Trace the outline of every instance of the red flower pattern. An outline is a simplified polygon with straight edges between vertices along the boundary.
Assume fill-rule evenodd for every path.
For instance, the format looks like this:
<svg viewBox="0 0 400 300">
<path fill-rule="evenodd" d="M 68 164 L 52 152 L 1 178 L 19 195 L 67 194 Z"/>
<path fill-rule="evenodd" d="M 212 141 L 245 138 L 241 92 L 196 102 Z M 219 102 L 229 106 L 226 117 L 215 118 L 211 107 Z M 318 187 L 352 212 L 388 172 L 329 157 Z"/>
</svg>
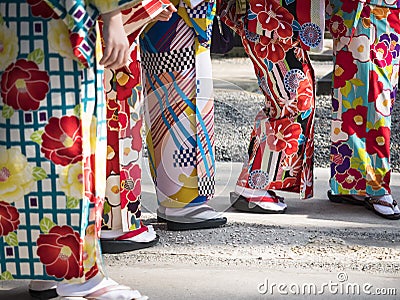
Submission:
<svg viewBox="0 0 400 300">
<path fill-rule="evenodd" d="M 311 79 L 310 81 L 308 77 L 299 82 L 299 85 L 297 91 L 297 106 L 299 111 L 306 111 L 311 107 L 313 106 L 314 98 L 314 89 Z"/>
<path fill-rule="evenodd" d="M 381 68 L 391 65 L 393 59 L 392 54 L 388 46 L 385 42 L 382 41 L 372 45 L 371 48 L 371 61 Z"/>
<path fill-rule="evenodd" d="M 58 278 L 69 279 L 83 277 L 83 267 L 80 261 L 80 254 L 82 250 L 82 243 L 79 233 L 73 231 L 72 227 L 66 226 L 55 226 L 49 230 L 49 234 L 40 234 L 40 235 L 37 241 L 38 248 L 37 249 L 37 255 L 39 256 L 40 260 L 45 266 L 47 274 Z"/>
<path fill-rule="evenodd" d="M 268 189 L 277 190 L 286 190 L 295 186 L 298 185 L 298 178 L 294 177 L 288 177 L 281 181 L 275 181 L 268 184 Z"/>
<path fill-rule="evenodd" d="M 314 138 L 311 138 L 307 140 L 306 145 L 306 163 L 308 166 L 312 166 L 313 165 L 314 153 Z M 309 135 L 310 137 L 314 137 L 314 126 L 310 126 L 310 133 Z M 312 171 L 312 168 L 311 169 Z"/>
<path fill-rule="evenodd" d="M 282 169 L 287 172 L 288 172 L 290 176 L 297 176 L 297 174 L 301 171 L 302 167 L 302 160 L 296 153 L 294 154 L 289 156 L 285 156 L 285 157 L 282 162 Z"/>
<path fill-rule="evenodd" d="M 339 51 L 336 56 L 335 74 L 334 87 L 335 88 L 340 88 L 345 86 L 347 81 L 353 78 L 356 73 L 358 69 L 357 65 L 354 63 L 354 59 L 351 52 L 347 51 Z"/>
<path fill-rule="evenodd" d="M 273 124 L 268 126 L 271 123 L 267 123 L 267 142 L 271 150 L 278 151 L 284 151 L 288 155 L 295 153 L 298 149 L 298 140 L 301 133 L 302 132 L 300 124 L 288 121 L 288 120 L 283 119 L 281 120 L 276 120 Z"/>
<path fill-rule="evenodd" d="M 307 51 L 306 51 L 300 47 L 295 47 L 294 50 L 295 56 L 299 61 L 300 62 L 304 64 L 308 64 L 308 56 Z"/>
<path fill-rule="evenodd" d="M 89 271 L 85 273 L 85 280 L 88 280 L 92 278 L 96 275 L 98 274 L 99 270 L 97 264 L 95 264 Z"/>
<path fill-rule="evenodd" d="M 21 109 L 25 111 L 32 110 L 37 110 L 49 91 L 49 77 L 46 71 L 41 71 L 35 62 L 23 59 L 19 59 L 8 67 L 2 75 L 1 80 L 1 94 L 4 103 L 15 109 Z"/>
<path fill-rule="evenodd" d="M 112 131 L 108 130 L 107 133 L 107 144 L 108 142 L 107 150 L 106 171 L 107 175 L 114 173 L 114 174 L 118 174 L 120 169 L 119 162 L 119 132 L 117 131 Z"/>
<path fill-rule="evenodd" d="M 117 131 L 126 129 L 126 128 L 128 124 L 128 117 L 126 113 L 122 111 L 120 111 L 120 108 L 118 102 L 114 99 L 107 99 L 107 119 L 108 129 L 111 131 Z"/>
<path fill-rule="evenodd" d="M 132 141 L 131 145 L 132 149 L 138 151 L 139 153 L 142 149 L 142 125 L 143 121 L 142 120 L 138 120 L 133 127 L 131 131 L 132 135 Z"/>
<path fill-rule="evenodd" d="M 129 169 L 126 168 L 121 170 L 120 179 L 121 177 L 121 189 L 120 193 L 121 197 L 121 208 L 124 209 L 129 202 L 136 202 L 141 193 L 141 170 L 140 166 L 136 164 L 132 164 Z"/>
<path fill-rule="evenodd" d="M 375 103 L 381 93 L 382 93 L 383 89 L 383 84 L 379 79 L 379 77 L 377 73 L 373 70 L 371 70 L 370 73 L 370 78 L 369 83 L 370 87 L 368 90 L 368 102 L 372 102 Z"/>
<path fill-rule="evenodd" d="M 129 72 L 124 69 L 119 70 L 116 74 L 116 82 L 117 100 L 125 100 L 129 98 L 132 94 L 133 88 L 139 84 L 140 80 L 140 67 L 137 58 L 129 64 Z M 133 50 L 132 52 L 136 54 Z"/>
<path fill-rule="evenodd" d="M 375 154 L 375 153 L 381 158 L 386 158 L 390 156 L 390 129 L 391 128 L 382 126 L 378 129 L 370 129 L 367 136 L 366 143 L 366 149 L 369 154 Z"/>
<path fill-rule="evenodd" d="M 256 54 L 261 58 L 265 58 L 269 60 L 274 63 L 281 61 L 285 58 L 286 52 L 294 46 L 288 41 L 287 43 L 283 43 L 277 39 L 269 38 L 265 36 L 260 36 L 259 42 L 255 44 L 254 49 Z"/>
<path fill-rule="evenodd" d="M 381 184 L 384 189 L 389 193 L 387 194 L 391 194 L 390 182 L 391 178 L 391 170 L 388 170 L 388 172 L 386 172 L 384 176 Z"/>
<path fill-rule="evenodd" d="M 400 33 L 400 18 L 399 14 L 397 10 L 390 10 L 390 12 L 387 18 L 387 22 L 388 22 L 390 28 L 394 29 L 399 35 Z"/>
<path fill-rule="evenodd" d="M 367 6 L 364 6 L 360 16 L 361 16 L 361 21 L 364 27 L 369 28 L 371 25 L 371 17 L 370 19 L 371 13 L 371 7 L 369 5 L 365 5 Z"/>
<path fill-rule="evenodd" d="M 390 187 L 390 183 L 391 171 L 389 170 L 383 174 L 379 173 L 375 173 L 372 167 L 371 166 L 370 171 L 371 172 L 366 171 L 368 172 L 370 176 L 367 176 L 367 185 L 373 189 L 371 190 L 378 191 L 382 189 L 382 188 L 386 190 L 389 195 L 391 190 Z"/>
<path fill-rule="evenodd" d="M 292 37 L 293 33 L 292 25 L 294 18 L 292 14 L 285 8 L 281 6 L 278 2 L 273 1 L 259 0 L 250 1 L 250 10 L 256 14 L 258 22 L 262 27 L 264 29 L 271 32 L 276 32 L 280 39 L 284 39 Z"/>
<path fill-rule="evenodd" d="M 367 118 L 368 108 L 365 106 L 360 105 L 355 108 L 350 109 L 345 112 L 344 112 L 342 117 L 345 122 L 342 122 L 342 130 L 348 134 L 349 136 L 355 133 L 359 138 L 363 138 L 367 136 L 366 130 Z"/>
<path fill-rule="evenodd" d="M 49 18 L 58 19 L 58 16 L 44 0 L 27 0 L 27 2 L 30 6 L 31 10 L 33 16 L 36 16 L 41 17 L 47 19 Z"/>
<path fill-rule="evenodd" d="M 15 231 L 20 223 L 19 219 L 19 215 L 18 211 L 15 207 L 4 201 L 0 201 L 0 236 L 6 236 L 11 232 Z"/>
<path fill-rule="evenodd" d="M 42 139 L 43 140 L 41 150 L 45 157 L 49 159 L 56 164 L 64 166 L 75 163 L 82 160 L 82 144 L 81 121 L 75 116 L 64 116 L 60 118 L 54 117 L 50 118 L 48 123 L 45 127 Z"/>
<path fill-rule="evenodd" d="M 341 17 L 337 15 L 333 15 L 327 23 L 329 30 L 334 38 L 339 38 L 345 35 L 347 30 L 347 29 L 344 23 L 344 19 Z"/>
<path fill-rule="evenodd" d="M 84 39 L 80 34 L 76 33 L 70 33 L 70 39 L 73 50 L 74 55 L 86 68 L 88 65 L 88 63 L 80 48 L 82 46 Z"/>
<path fill-rule="evenodd" d="M 359 191 L 364 191 L 366 187 L 366 181 L 363 176 L 358 170 L 354 169 L 349 169 L 344 173 L 336 173 L 335 176 L 336 180 L 342 185 L 342 187 L 348 190 L 355 189 Z"/>
<path fill-rule="evenodd" d="M 341 6 L 341 10 L 343 10 L 345 12 L 350 13 L 356 10 L 358 6 L 359 2 L 360 1 L 339 0 L 343 3 Z"/>
</svg>

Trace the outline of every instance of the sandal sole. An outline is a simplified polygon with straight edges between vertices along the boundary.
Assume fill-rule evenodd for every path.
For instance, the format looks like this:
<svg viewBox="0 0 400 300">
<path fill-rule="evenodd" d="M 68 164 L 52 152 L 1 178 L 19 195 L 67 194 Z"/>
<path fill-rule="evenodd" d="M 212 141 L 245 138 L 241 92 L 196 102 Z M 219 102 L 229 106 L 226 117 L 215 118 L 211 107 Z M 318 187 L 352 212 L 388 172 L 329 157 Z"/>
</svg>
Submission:
<svg viewBox="0 0 400 300">
<path fill-rule="evenodd" d="M 330 189 L 327 193 L 327 195 L 330 201 L 336 203 L 349 204 L 353 205 L 362 206 L 364 205 L 364 201 L 357 200 L 353 199 L 352 198 L 351 196 L 343 195 L 333 195 Z"/>
<path fill-rule="evenodd" d="M 158 215 L 157 217 L 157 221 L 161 223 L 166 223 L 167 227 L 167 230 L 174 231 L 183 231 L 190 230 L 207 229 L 216 228 L 226 224 L 227 222 L 227 218 L 223 217 L 224 218 L 220 218 L 205 220 L 205 221 L 189 223 L 189 222 L 185 223 L 168 220 L 167 219 L 163 217 Z"/>
<path fill-rule="evenodd" d="M 367 201 L 365 201 L 365 205 L 364 205 L 367 209 L 372 211 L 377 215 L 383 218 L 391 220 L 400 220 L 400 214 L 398 214 L 386 215 L 379 212 L 374 208 L 373 204 L 372 204 Z"/>
<path fill-rule="evenodd" d="M 264 214 L 282 214 L 286 212 L 287 207 L 283 209 L 278 211 L 274 210 L 270 210 L 264 209 L 258 206 L 257 206 L 250 208 L 248 204 L 250 204 L 249 203 L 246 198 L 232 191 L 230 195 L 232 206 L 234 208 L 241 211 L 248 212 Z M 232 199 L 236 199 L 235 198 L 237 199 L 232 201 Z"/>
<path fill-rule="evenodd" d="M 155 239 L 149 242 L 137 242 L 126 240 L 114 240 L 100 239 L 101 247 L 103 255 L 104 254 L 115 254 L 132 251 L 137 250 L 139 250 L 151 247 L 157 244 L 159 240 L 159 236 L 157 234 Z"/>
<path fill-rule="evenodd" d="M 58 297 L 58 295 L 55 287 L 52 289 L 51 289 L 40 291 L 30 289 L 28 290 L 30 295 L 33 299 L 38 299 L 43 300 L 50 299 Z"/>
</svg>

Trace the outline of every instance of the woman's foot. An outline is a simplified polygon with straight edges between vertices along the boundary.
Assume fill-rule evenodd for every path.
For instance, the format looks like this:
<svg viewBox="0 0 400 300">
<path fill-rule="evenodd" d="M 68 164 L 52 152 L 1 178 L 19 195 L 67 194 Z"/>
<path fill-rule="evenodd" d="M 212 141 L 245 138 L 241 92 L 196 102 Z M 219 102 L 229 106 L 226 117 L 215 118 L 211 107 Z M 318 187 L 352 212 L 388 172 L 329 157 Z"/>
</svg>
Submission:
<svg viewBox="0 0 400 300">
<path fill-rule="evenodd" d="M 141 223 L 141 227 L 135 230 L 132 230 L 128 232 L 123 232 L 122 229 L 112 230 L 102 230 L 101 233 L 101 239 L 100 239 L 102 251 L 104 253 L 111 253 L 113 254 L 142 249 L 150 247 L 158 243 L 159 237 L 151 225 L 147 226 Z"/>
<path fill-rule="evenodd" d="M 111 279 L 105 277 L 101 274 L 97 274 L 96 276 L 81 284 L 66 283 L 62 283 L 58 284 L 57 288 L 57 292 L 61 299 L 66 300 L 90 299 L 107 300 L 142 300 L 149 299 L 145 296 L 142 296 L 137 290 L 133 290 L 126 286 L 120 285 Z"/>
<path fill-rule="evenodd" d="M 58 297 L 58 295 L 56 291 L 57 286 L 57 282 L 56 281 L 48 280 L 31 280 L 28 286 L 29 293 L 32 298 L 39 299 L 50 299 Z"/>
<path fill-rule="evenodd" d="M 226 218 L 221 216 L 221 213 L 214 210 L 213 208 L 206 204 L 199 205 L 180 208 L 172 208 L 164 207 L 160 205 L 157 211 L 157 218 L 159 222 L 166 222 L 168 230 L 187 230 L 202 229 L 215 228 L 226 224 L 227 220 Z"/>
<path fill-rule="evenodd" d="M 388 195 L 370 197 L 365 200 L 365 205 L 367 209 L 371 210 L 376 214 L 384 218 L 392 220 L 399 220 L 400 218 L 400 211 L 399 206 L 396 200 L 394 200 L 392 196 L 387 194 Z"/>
<path fill-rule="evenodd" d="M 256 190 L 244 187 L 236 186 L 235 192 L 231 193 L 231 202 L 233 207 L 241 211 L 257 213 L 279 214 L 286 212 L 287 206 L 284 202 L 284 198 L 277 195 L 274 191 Z"/>
</svg>

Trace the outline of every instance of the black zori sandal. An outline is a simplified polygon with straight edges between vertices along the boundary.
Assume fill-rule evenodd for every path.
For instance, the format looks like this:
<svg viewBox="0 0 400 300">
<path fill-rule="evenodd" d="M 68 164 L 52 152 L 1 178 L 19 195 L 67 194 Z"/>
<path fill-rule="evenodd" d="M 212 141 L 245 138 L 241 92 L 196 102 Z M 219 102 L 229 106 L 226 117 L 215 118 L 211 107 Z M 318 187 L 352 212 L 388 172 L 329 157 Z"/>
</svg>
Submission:
<svg viewBox="0 0 400 300">
<path fill-rule="evenodd" d="M 230 192 L 230 199 L 232 207 L 240 211 L 256 213 L 269 214 L 282 214 L 286 212 L 287 207 L 284 203 L 284 198 L 277 195 L 272 191 L 267 191 L 271 196 L 262 196 L 247 198 L 234 192 Z M 267 204 L 268 208 L 262 207 L 261 203 Z"/>
<path fill-rule="evenodd" d="M 356 199 L 353 195 L 346 195 L 342 194 L 334 195 L 331 190 L 328 190 L 327 195 L 330 201 L 335 203 L 339 203 L 356 205 L 363 206 L 365 201 Z"/>
<path fill-rule="evenodd" d="M 143 249 L 151 247 L 157 244 L 159 240 L 159 236 L 156 234 L 154 239 L 150 241 L 146 242 L 141 242 L 130 240 L 130 238 L 134 237 L 146 231 L 148 231 L 148 227 L 142 224 L 140 228 L 128 232 L 118 237 L 114 238 L 101 238 L 100 240 L 102 251 L 102 253 L 109 254 L 114 254 Z"/>
<path fill-rule="evenodd" d="M 56 288 L 52 289 L 44 290 L 34 290 L 30 289 L 28 290 L 30 295 L 33 299 L 45 300 L 54 298 L 58 297 L 58 295 L 56 291 Z"/>
<path fill-rule="evenodd" d="M 38 299 L 42 300 L 55 298 L 58 297 L 57 290 L 56 292 L 57 283 L 53 281 L 36 280 L 32 280 L 29 284 L 28 291 L 30 295 L 33 299 Z"/>
</svg>

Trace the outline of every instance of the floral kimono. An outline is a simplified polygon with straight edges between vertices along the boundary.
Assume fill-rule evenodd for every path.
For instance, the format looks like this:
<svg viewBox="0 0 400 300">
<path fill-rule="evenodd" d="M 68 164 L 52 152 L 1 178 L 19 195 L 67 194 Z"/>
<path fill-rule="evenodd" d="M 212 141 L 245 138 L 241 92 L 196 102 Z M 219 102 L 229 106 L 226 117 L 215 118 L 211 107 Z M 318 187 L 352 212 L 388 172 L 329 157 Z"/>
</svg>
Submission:
<svg viewBox="0 0 400 300">
<path fill-rule="evenodd" d="M 314 131 L 313 125 L 315 106 L 315 82 L 314 73 L 306 51 L 312 49 L 321 49 L 324 29 L 324 22 L 323 13 L 324 1 L 294 1 L 260 0 L 239 1 L 233 0 L 223 3 L 220 18 L 241 37 L 244 48 L 253 63 L 260 89 L 265 97 L 264 107 L 257 114 L 251 135 L 247 161 L 244 165 L 237 181 L 236 192 L 240 194 L 245 190 L 256 191 L 280 190 L 299 193 L 301 198 L 308 198 L 313 196 L 313 171 Z"/>
<path fill-rule="evenodd" d="M 104 202 L 107 147 L 106 143 L 107 121 L 103 82 L 103 72 L 94 56 L 102 53 L 95 24 L 99 14 L 139 3 L 128 1 L 73 1 L 9 0 L 0 2 L 0 111 L 0 261 L 1 279 L 47 279 L 83 281 L 91 278 L 101 270 L 102 263 L 98 240 Z"/>
<path fill-rule="evenodd" d="M 327 24 L 334 40 L 334 71 L 333 82 L 331 148 L 331 176 L 330 183 L 332 194 L 352 194 L 378 196 L 391 193 L 390 188 L 390 140 L 391 112 L 397 92 L 400 52 L 400 5 L 398 0 L 381 0 L 349 1 L 331 0 L 327 8 L 328 20 Z"/>
<path fill-rule="evenodd" d="M 128 36 L 131 45 L 129 62 L 127 66 L 117 70 L 105 69 L 105 82 L 107 121 L 107 153 L 105 202 L 103 216 L 103 229 L 121 229 L 125 232 L 141 228 L 140 218 L 141 214 L 141 186 L 142 166 L 141 168 L 143 142 L 142 138 L 143 132 L 143 104 L 140 60 L 138 40 L 138 36 L 148 23 L 167 6 L 171 4 L 168 0 L 153 0 L 122 11 L 125 30 L 131 32 Z"/>
<path fill-rule="evenodd" d="M 133 40 L 131 56 L 132 60 L 129 65 L 129 73 L 126 69 L 116 70 L 118 71 L 106 69 L 105 74 L 107 113 L 107 132 L 106 199 L 103 216 L 103 229 L 114 229 L 123 228 L 123 232 L 139 228 L 140 224 L 141 176 L 142 138 L 142 99 L 141 94 L 142 90 L 140 80 L 140 67 L 137 59 L 138 51 L 138 44 Z"/>
<path fill-rule="evenodd" d="M 214 146 L 214 111 L 210 51 L 209 52 L 212 23 L 215 12 L 215 1 L 176 0 L 171 2 L 179 9 L 168 22 L 156 22 L 147 27 L 141 36 L 141 56 L 144 73 L 145 112 L 147 142 L 151 174 L 155 183 L 157 198 L 160 204 L 165 207 L 181 208 L 190 205 L 197 205 L 205 203 L 214 193 L 214 177 L 215 169 Z"/>
</svg>

